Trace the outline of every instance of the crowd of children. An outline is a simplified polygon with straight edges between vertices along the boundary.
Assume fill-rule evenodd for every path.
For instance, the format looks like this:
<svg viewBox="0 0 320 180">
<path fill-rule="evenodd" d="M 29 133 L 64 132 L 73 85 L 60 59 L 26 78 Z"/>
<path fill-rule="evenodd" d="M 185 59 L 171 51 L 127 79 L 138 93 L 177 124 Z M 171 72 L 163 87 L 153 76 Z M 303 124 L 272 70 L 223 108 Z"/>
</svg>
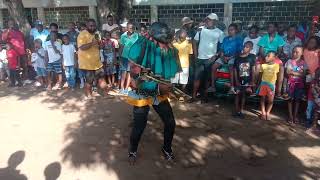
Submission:
<svg viewBox="0 0 320 180">
<path fill-rule="evenodd" d="M 275 97 L 288 102 L 288 123 L 301 123 L 316 130 L 316 121 L 320 112 L 320 70 L 319 65 L 320 49 L 320 42 L 318 37 L 309 35 L 307 39 L 300 39 L 297 34 L 299 33 L 297 27 L 293 25 L 289 26 L 286 32 L 281 34 L 277 33 L 277 23 L 269 23 L 265 35 L 259 36 L 260 29 L 254 25 L 249 28 L 247 36 L 243 37 L 237 24 L 230 24 L 227 30 L 227 36 L 214 25 L 218 17 L 213 13 L 206 18 L 203 26 L 196 28 L 192 38 L 190 29 L 182 28 L 176 32 L 175 39 L 172 44 L 179 52 L 179 58 L 182 69 L 171 82 L 187 93 L 186 85 L 194 86 L 190 102 L 194 102 L 197 97 L 200 85 L 200 80 L 206 79 L 202 89 L 205 93 L 203 103 L 207 102 L 207 91 L 214 93 L 218 91 L 216 82 L 220 68 L 225 67 L 229 74 L 224 78 L 228 80 L 223 85 L 228 87 L 228 93 L 235 95 L 235 109 L 234 116 L 244 119 L 243 110 L 247 96 L 260 96 L 261 120 L 269 120 Z M 80 88 L 84 88 L 85 75 L 77 66 L 77 37 L 80 31 L 85 30 L 85 25 L 77 28 L 75 23 L 70 23 L 69 30 L 66 34 L 62 35 L 57 32 L 57 25 L 54 26 L 50 33 L 46 34 L 46 38 L 33 38 L 31 61 L 37 76 L 36 86 L 46 88 L 47 90 L 63 88 L 64 81 L 69 89 L 74 90 L 79 80 Z M 128 58 L 124 56 L 130 45 L 135 42 L 139 35 L 149 38 L 147 26 L 142 25 L 138 33 L 133 23 L 122 23 L 120 29 L 117 24 L 113 24 L 113 17 L 108 15 L 108 23 L 103 25 L 102 31 L 96 35 L 99 40 L 100 57 L 105 75 L 105 79 L 110 89 L 114 90 L 123 95 L 127 95 L 130 84 L 130 64 Z M 9 86 L 23 86 L 19 73 L 20 69 L 18 55 L 9 41 L 5 49 L 0 46 L 0 80 L 5 80 L 7 74 L 10 81 Z M 306 120 L 298 119 L 302 100 L 307 100 Z M 183 21 L 190 20 L 183 25 L 194 22 L 185 17 Z"/>
</svg>

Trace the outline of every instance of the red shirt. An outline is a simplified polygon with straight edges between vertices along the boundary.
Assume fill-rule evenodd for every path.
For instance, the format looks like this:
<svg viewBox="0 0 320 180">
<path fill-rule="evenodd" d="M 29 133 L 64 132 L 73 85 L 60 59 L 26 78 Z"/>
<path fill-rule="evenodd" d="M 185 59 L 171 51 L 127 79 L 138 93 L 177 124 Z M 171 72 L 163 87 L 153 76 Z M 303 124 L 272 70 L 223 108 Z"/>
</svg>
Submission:
<svg viewBox="0 0 320 180">
<path fill-rule="evenodd" d="M 19 55 L 18 54 L 14 49 L 9 49 L 11 50 L 7 50 L 7 56 L 9 69 L 14 70 L 17 68 L 18 64 L 18 59 Z"/>
<path fill-rule="evenodd" d="M 26 54 L 25 47 L 25 40 L 24 35 L 21 31 L 17 30 L 9 30 L 8 34 L 6 31 L 2 33 L 2 40 L 6 42 L 8 42 L 12 44 L 14 48 L 20 56 Z"/>
</svg>

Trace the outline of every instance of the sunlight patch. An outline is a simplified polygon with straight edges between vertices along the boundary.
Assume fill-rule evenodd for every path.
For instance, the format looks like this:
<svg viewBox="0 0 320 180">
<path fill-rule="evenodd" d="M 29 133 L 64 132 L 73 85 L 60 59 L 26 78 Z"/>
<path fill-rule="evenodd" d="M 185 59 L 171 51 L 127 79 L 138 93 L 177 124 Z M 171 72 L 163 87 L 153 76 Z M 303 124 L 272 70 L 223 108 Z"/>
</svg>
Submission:
<svg viewBox="0 0 320 180">
<path fill-rule="evenodd" d="M 320 167 L 320 158 L 319 154 L 320 150 L 320 146 L 314 146 L 310 147 L 291 147 L 287 150 L 298 159 L 299 159 L 304 166 L 310 168 L 316 168 Z"/>
</svg>

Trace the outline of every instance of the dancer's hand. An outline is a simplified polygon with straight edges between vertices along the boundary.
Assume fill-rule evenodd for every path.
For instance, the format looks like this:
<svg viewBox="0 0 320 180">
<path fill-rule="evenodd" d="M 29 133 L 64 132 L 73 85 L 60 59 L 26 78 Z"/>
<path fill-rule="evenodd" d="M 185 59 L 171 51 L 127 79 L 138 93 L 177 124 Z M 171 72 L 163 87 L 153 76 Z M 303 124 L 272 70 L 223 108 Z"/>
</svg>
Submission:
<svg viewBox="0 0 320 180">
<path fill-rule="evenodd" d="M 171 83 L 170 85 L 168 84 L 159 84 L 159 90 L 161 95 L 166 94 L 167 94 L 171 91 L 172 87 Z"/>
</svg>

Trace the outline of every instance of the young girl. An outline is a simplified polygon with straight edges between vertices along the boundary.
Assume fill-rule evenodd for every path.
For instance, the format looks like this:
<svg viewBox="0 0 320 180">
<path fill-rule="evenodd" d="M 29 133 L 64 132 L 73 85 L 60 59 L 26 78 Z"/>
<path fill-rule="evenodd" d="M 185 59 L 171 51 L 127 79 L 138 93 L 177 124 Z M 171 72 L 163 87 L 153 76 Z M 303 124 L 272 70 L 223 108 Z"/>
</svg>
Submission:
<svg viewBox="0 0 320 180">
<path fill-rule="evenodd" d="M 46 65 L 44 57 L 45 55 L 45 51 L 42 47 L 42 42 L 40 39 L 36 39 L 34 42 L 34 51 L 31 56 L 32 56 L 32 58 L 31 60 L 35 70 L 37 74 L 37 79 L 41 86 L 45 87 L 47 84 L 47 80 L 46 82 L 47 76 Z"/>
<path fill-rule="evenodd" d="M 307 66 L 306 66 L 305 62 L 302 58 L 303 51 L 303 47 L 301 46 L 297 46 L 293 49 L 292 58 L 293 59 L 288 60 L 287 64 L 286 65 L 286 72 L 288 76 L 288 87 L 287 92 L 289 96 L 288 105 L 288 109 L 289 115 L 288 122 L 291 123 L 297 123 L 299 122 L 297 118 L 299 109 L 300 102 L 303 97 L 304 93 L 304 83 L 306 71 Z M 293 107 L 293 103 L 295 104 L 294 109 Z"/>
<path fill-rule="evenodd" d="M 254 73 L 255 75 L 254 69 L 256 56 L 255 55 L 250 53 L 254 45 L 252 41 L 248 41 L 244 44 L 244 48 L 242 53 L 237 57 L 236 57 L 234 65 L 234 71 L 236 90 L 236 94 L 235 103 L 236 113 L 233 115 L 242 119 L 244 118 L 242 111 L 244 107 L 246 98 L 246 94 L 251 94 L 252 92 L 252 88 L 254 81 Z"/>
<path fill-rule="evenodd" d="M 6 51 L 8 61 L 9 73 L 10 82 L 9 87 L 13 87 L 17 84 L 15 83 L 18 82 L 18 86 L 22 86 L 21 77 L 20 79 L 19 70 L 19 63 L 18 65 L 19 60 L 19 56 L 17 52 L 13 49 L 13 45 L 11 43 L 7 43 L 7 53 Z"/>
<path fill-rule="evenodd" d="M 278 64 L 274 62 L 277 57 L 276 56 L 276 52 L 272 51 L 269 51 L 266 55 L 265 59 L 265 63 L 261 65 L 260 74 L 261 79 L 261 83 L 257 91 L 257 95 L 261 96 L 260 102 L 261 110 L 261 115 L 260 119 L 265 120 L 270 120 L 270 113 L 272 109 L 273 105 L 273 102 L 275 94 L 275 85 L 277 80 L 277 76 L 279 72 L 280 68 Z M 266 102 L 267 99 L 267 104 Z"/>
<path fill-rule="evenodd" d="M 115 43 L 111 40 L 111 36 L 110 32 L 105 31 L 104 38 L 102 42 L 102 52 L 104 60 L 105 66 L 105 72 L 107 79 L 108 83 L 110 86 L 114 86 L 115 80 L 116 69 L 115 65 L 116 61 L 116 56 Z"/>
<path fill-rule="evenodd" d="M 314 100 L 314 102 L 313 100 L 315 108 L 313 122 L 311 125 L 311 128 L 309 129 L 308 130 L 315 134 L 320 135 L 320 132 L 318 128 L 317 127 L 317 123 L 320 112 L 320 69 L 318 69 L 315 74 L 315 77 L 312 83 L 311 84 L 311 94 Z"/>
<path fill-rule="evenodd" d="M 178 38 L 177 42 L 173 43 L 173 45 L 179 52 L 179 58 L 182 70 L 182 72 L 177 73 L 175 77 L 171 81 L 172 83 L 181 85 L 182 87 L 183 92 L 188 82 L 189 74 L 189 58 L 190 54 L 193 54 L 192 45 L 187 39 L 187 33 L 185 30 L 181 30 L 179 31 L 178 32 Z"/>
<path fill-rule="evenodd" d="M 320 54 L 319 46 L 320 44 L 318 38 L 314 36 L 311 36 L 306 43 L 306 46 L 303 53 L 304 60 L 308 67 L 308 71 L 309 75 L 307 75 L 306 80 L 306 86 L 308 90 L 308 103 L 306 112 L 306 116 L 307 122 L 306 121 L 307 128 L 310 124 L 311 125 L 313 111 L 314 101 L 313 97 L 311 94 L 311 89 L 307 87 L 310 87 L 310 84 L 313 78 L 314 76 L 315 78 L 315 73 L 319 66 L 319 56 L 320 58 L 319 52 Z"/>
</svg>

